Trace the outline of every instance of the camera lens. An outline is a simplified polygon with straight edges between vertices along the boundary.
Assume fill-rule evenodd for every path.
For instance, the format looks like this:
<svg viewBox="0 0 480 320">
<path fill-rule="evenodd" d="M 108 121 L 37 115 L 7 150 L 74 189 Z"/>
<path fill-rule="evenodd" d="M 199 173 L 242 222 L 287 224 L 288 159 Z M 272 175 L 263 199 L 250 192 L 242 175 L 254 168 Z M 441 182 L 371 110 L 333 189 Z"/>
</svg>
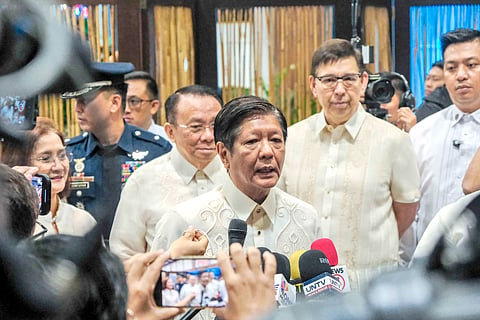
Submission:
<svg viewBox="0 0 480 320">
<path fill-rule="evenodd" d="M 390 102 L 394 94 L 394 89 L 389 80 L 383 79 L 379 79 L 372 84 L 371 91 L 371 97 L 376 101 L 379 103 L 386 103 Z"/>
</svg>

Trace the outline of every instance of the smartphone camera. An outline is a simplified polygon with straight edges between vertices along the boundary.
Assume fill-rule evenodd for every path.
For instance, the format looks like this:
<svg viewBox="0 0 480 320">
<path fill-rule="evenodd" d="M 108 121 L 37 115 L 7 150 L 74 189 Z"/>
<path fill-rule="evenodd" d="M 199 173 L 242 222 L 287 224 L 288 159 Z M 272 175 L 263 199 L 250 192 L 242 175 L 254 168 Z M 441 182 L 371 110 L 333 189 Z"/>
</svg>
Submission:
<svg viewBox="0 0 480 320">
<path fill-rule="evenodd" d="M 44 174 L 36 174 L 32 179 L 31 183 L 35 189 L 39 199 L 39 205 L 40 215 L 46 215 L 50 212 L 51 206 L 51 184 L 50 180 L 48 176 Z"/>
<path fill-rule="evenodd" d="M 222 277 L 216 258 L 194 257 L 184 257 L 177 259 L 168 261 L 162 269 L 160 279 L 154 290 L 154 298 L 157 305 L 165 307 L 185 307 L 194 308 L 217 307 L 225 307 L 228 299 L 225 283 Z"/>
</svg>

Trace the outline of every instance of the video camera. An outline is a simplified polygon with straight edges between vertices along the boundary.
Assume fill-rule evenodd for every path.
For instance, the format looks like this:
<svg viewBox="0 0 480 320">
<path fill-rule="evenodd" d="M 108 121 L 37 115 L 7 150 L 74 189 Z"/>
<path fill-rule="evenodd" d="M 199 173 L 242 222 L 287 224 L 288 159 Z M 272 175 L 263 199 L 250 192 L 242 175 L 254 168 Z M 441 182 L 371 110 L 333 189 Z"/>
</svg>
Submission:
<svg viewBox="0 0 480 320">
<path fill-rule="evenodd" d="M 375 116 L 382 119 L 386 120 L 388 112 L 387 110 L 380 107 L 380 104 L 389 103 L 395 93 L 394 87 L 389 80 L 382 77 L 378 74 L 369 75 L 368 85 L 365 91 L 365 95 L 363 104 L 366 105 L 366 111 Z"/>
</svg>

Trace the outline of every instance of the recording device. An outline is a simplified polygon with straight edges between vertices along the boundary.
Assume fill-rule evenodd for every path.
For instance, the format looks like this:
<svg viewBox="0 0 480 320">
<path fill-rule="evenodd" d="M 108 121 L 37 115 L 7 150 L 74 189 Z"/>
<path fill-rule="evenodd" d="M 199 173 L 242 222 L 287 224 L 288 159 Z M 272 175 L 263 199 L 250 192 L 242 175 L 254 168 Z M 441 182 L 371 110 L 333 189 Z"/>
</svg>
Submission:
<svg viewBox="0 0 480 320">
<path fill-rule="evenodd" d="M 462 143 L 463 145 L 463 141 L 462 140 L 454 139 L 453 141 L 452 139 L 452 144 L 454 148 L 459 149 L 461 145 Z"/>
<path fill-rule="evenodd" d="M 34 128 L 36 123 L 36 118 L 38 115 L 38 97 L 31 98 L 27 98 L 19 96 L 0 96 L 0 121 L 15 130 L 30 130 Z"/>
<path fill-rule="evenodd" d="M 376 117 L 386 120 L 388 112 L 386 109 L 382 109 L 379 104 L 389 103 L 395 93 L 394 87 L 389 80 L 383 77 L 378 74 L 369 75 L 367 87 L 365 91 L 365 95 L 363 103 L 366 107 L 366 111 L 375 116 Z"/>
<path fill-rule="evenodd" d="M 289 259 L 284 255 L 277 252 L 271 253 L 275 256 L 277 268 L 274 277 L 275 299 L 277 301 L 277 305 L 280 307 L 288 306 L 296 303 L 296 290 L 295 286 L 289 283 L 290 276 L 291 276 Z"/>
<path fill-rule="evenodd" d="M 153 295 L 156 305 L 164 307 L 177 307 L 178 301 L 188 300 L 185 307 L 200 309 L 207 307 L 225 307 L 228 299 L 225 283 L 221 278 L 221 272 L 216 258 L 206 258 L 202 256 L 187 256 L 177 259 L 172 259 L 166 262 L 161 271 L 161 276 L 154 289 Z M 178 294 L 178 299 L 171 300 L 162 298 L 162 284 L 168 288 L 167 281 L 171 280 L 175 284 L 175 278 L 179 275 L 189 275 L 197 277 L 195 287 L 190 291 L 176 291 L 174 287 L 170 290 L 175 290 Z M 209 276 L 213 272 L 213 279 Z M 165 274 L 167 278 L 162 278 Z M 184 287 L 188 284 L 184 284 Z"/>
<path fill-rule="evenodd" d="M 294 252 L 289 256 L 291 275 L 291 282 L 295 284 L 297 287 L 297 292 L 301 292 L 301 280 L 299 266 L 299 261 L 300 257 L 303 253 L 307 251 L 308 250 L 302 249 Z"/>
<path fill-rule="evenodd" d="M 319 250 L 323 252 L 327 257 L 330 264 L 330 266 L 336 266 L 338 263 L 338 254 L 332 240 L 328 238 L 322 238 L 315 240 L 311 245 L 311 250 Z"/>
<path fill-rule="evenodd" d="M 311 243 L 311 250 L 319 250 L 325 254 L 329 261 L 332 271 L 333 276 L 340 282 L 341 286 L 343 292 L 350 292 L 351 288 L 348 275 L 348 270 L 346 265 L 338 265 L 338 254 L 334 244 L 332 240 L 328 238 L 320 238 Z"/>
<path fill-rule="evenodd" d="M 44 174 L 37 174 L 32 177 L 31 182 L 36 191 L 39 198 L 39 205 L 40 215 L 46 215 L 50 212 L 51 206 L 51 182 L 48 176 Z"/>
<path fill-rule="evenodd" d="M 228 236 L 229 246 L 234 243 L 240 243 L 243 247 L 245 239 L 247 231 L 247 226 L 246 222 L 240 219 L 232 219 L 229 224 L 228 231 Z"/>
<path fill-rule="evenodd" d="M 299 261 L 300 276 L 301 276 L 303 290 L 304 294 L 307 299 L 317 298 L 321 296 L 341 293 L 343 292 L 341 283 L 333 276 L 329 261 L 325 254 L 319 250 L 308 250 L 300 256 Z"/>
</svg>

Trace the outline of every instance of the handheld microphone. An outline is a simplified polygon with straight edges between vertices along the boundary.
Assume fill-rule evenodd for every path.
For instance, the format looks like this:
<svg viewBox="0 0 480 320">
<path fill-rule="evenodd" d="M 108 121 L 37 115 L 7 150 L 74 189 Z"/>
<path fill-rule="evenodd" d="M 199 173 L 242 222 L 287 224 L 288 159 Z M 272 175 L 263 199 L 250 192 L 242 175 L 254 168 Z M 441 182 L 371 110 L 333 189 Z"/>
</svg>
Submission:
<svg viewBox="0 0 480 320">
<path fill-rule="evenodd" d="M 290 263 L 291 275 L 291 279 L 294 281 L 300 280 L 299 260 L 300 256 L 305 252 L 308 250 L 301 249 L 294 252 L 290 255 L 289 259 Z"/>
<path fill-rule="evenodd" d="M 266 252 L 270 252 L 271 254 L 271 250 L 269 248 L 263 247 L 258 247 L 256 248 L 260 251 L 261 263 L 262 267 L 262 271 L 264 271 L 265 262 L 263 257 L 263 253 Z M 277 263 L 277 267 L 278 269 L 278 265 Z"/>
<path fill-rule="evenodd" d="M 247 226 L 246 222 L 240 219 L 232 219 L 229 224 L 228 231 L 228 235 L 229 247 L 234 243 L 240 243 L 243 247 L 246 236 L 247 230 Z"/>
<path fill-rule="evenodd" d="M 329 261 L 325 254 L 319 250 L 309 250 L 300 256 L 299 263 L 300 274 L 303 284 L 303 291 L 305 296 L 309 299 L 316 297 L 341 293 L 343 292 L 341 283 L 333 276 Z"/>
<path fill-rule="evenodd" d="M 295 286 L 289 283 L 288 279 L 290 279 L 290 263 L 288 257 L 282 254 L 275 252 L 271 253 L 275 256 L 277 266 L 276 271 L 274 278 L 275 298 L 279 307 L 282 307 L 294 304 L 296 301 L 296 290 Z"/>
<path fill-rule="evenodd" d="M 454 148 L 459 149 L 461 145 L 462 143 L 463 145 L 463 141 L 462 140 L 454 139 L 452 142 L 453 147 L 456 147 Z"/>
<path fill-rule="evenodd" d="M 311 245 L 311 250 L 319 250 L 323 252 L 327 257 L 330 263 L 331 268 L 334 276 L 342 285 L 343 292 L 350 292 L 351 290 L 347 269 L 346 265 L 338 265 L 338 256 L 337 251 L 334 244 L 332 240 L 328 238 L 322 238 L 314 241 Z"/>
<path fill-rule="evenodd" d="M 330 266 L 336 266 L 338 263 L 338 254 L 336 249 L 331 239 L 327 238 L 322 238 L 315 240 L 311 245 L 311 250 L 319 250 L 323 252 L 326 256 L 327 257 L 329 262 L 330 262 Z"/>
</svg>

